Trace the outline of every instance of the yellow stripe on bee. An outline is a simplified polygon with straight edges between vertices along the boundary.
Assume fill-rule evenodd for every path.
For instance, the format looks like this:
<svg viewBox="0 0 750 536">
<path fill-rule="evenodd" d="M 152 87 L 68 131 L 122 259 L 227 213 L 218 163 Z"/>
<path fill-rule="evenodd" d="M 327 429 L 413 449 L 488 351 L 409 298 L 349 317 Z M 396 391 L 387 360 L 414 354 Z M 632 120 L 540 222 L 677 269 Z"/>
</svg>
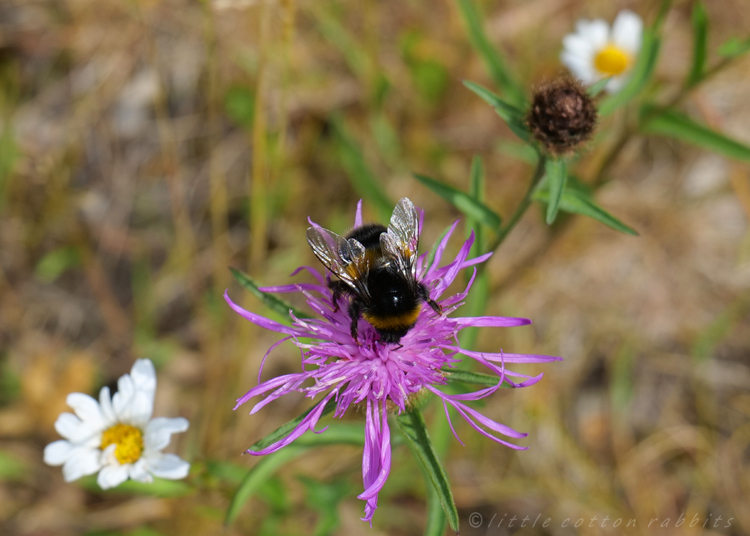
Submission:
<svg viewBox="0 0 750 536">
<path fill-rule="evenodd" d="M 371 315 L 366 313 L 362 314 L 366 321 L 372 325 L 377 329 L 389 329 L 404 328 L 413 325 L 417 320 L 421 307 L 419 306 L 410 311 L 398 315 L 394 315 L 386 317 L 382 317 Z"/>
</svg>

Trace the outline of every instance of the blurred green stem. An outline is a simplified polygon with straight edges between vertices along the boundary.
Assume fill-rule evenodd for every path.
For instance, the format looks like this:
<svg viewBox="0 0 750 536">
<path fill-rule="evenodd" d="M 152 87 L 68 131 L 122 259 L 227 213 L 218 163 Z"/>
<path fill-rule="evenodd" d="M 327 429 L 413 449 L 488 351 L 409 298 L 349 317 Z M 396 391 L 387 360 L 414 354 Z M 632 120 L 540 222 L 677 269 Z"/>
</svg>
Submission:
<svg viewBox="0 0 750 536">
<path fill-rule="evenodd" d="M 546 157 L 542 154 L 538 161 L 534 172 L 526 192 L 524 196 L 513 214 L 506 224 L 500 230 L 488 251 L 496 251 L 521 218 L 532 203 L 532 196 L 534 192 L 544 175 Z M 479 264 L 478 273 L 482 271 L 487 263 Z"/>
</svg>

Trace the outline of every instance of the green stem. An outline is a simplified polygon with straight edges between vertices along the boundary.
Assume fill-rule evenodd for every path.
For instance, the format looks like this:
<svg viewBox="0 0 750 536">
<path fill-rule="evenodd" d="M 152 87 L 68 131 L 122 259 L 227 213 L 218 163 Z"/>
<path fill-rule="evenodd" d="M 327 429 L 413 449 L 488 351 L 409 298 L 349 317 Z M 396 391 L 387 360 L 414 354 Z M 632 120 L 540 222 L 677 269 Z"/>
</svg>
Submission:
<svg viewBox="0 0 750 536">
<path fill-rule="evenodd" d="M 546 160 L 545 155 L 540 157 L 527 190 L 524 196 L 513 214 L 504 227 L 502 227 L 488 251 L 496 251 L 506 238 L 510 232 L 518 222 L 532 203 L 532 196 L 536 188 L 543 177 Z M 481 264 L 479 270 L 487 264 Z"/>
</svg>

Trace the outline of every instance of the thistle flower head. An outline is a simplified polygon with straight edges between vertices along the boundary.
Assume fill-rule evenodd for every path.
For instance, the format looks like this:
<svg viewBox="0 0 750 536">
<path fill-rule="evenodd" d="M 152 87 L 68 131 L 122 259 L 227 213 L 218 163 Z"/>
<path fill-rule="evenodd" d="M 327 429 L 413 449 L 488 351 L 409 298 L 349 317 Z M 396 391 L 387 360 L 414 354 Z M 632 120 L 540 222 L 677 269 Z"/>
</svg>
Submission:
<svg viewBox="0 0 750 536">
<path fill-rule="evenodd" d="M 539 86 L 534 93 L 526 121 L 533 136 L 550 154 L 557 156 L 573 152 L 589 140 L 594 130 L 597 119 L 597 110 L 592 98 L 578 81 L 568 76 L 564 76 Z"/>
<path fill-rule="evenodd" d="M 316 282 L 261 288 L 265 292 L 302 293 L 316 317 L 301 319 L 291 313 L 291 325 L 284 325 L 241 308 L 225 294 L 226 301 L 238 314 L 257 325 L 285 336 L 268 350 L 261 363 L 258 385 L 239 398 L 235 409 L 256 396 L 266 395 L 250 409 L 251 415 L 285 394 L 298 391 L 311 398 L 321 396 L 320 400 L 298 425 L 286 436 L 261 450 L 247 452 L 256 455 L 265 455 L 283 448 L 309 430 L 314 430 L 328 402 L 335 401 L 334 416 L 341 417 L 352 405 L 361 404 L 366 407 L 365 444 L 363 458 L 364 492 L 357 497 L 366 502 L 363 520 L 370 522 L 377 507 L 378 494 L 387 480 L 391 466 L 390 432 L 388 418 L 389 409 L 399 413 L 405 411 L 412 398 L 419 393 L 431 392 L 442 400 L 448 420 L 448 406 L 452 406 L 477 431 L 495 441 L 515 449 L 525 449 L 497 436 L 519 439 L 527 435 L 485 417 L 467 405 L 467 401 L 479 400 L 491 395 L 504 383 L 514 387 L 524 387 L 538 382 L 543 375 L 531 377 L 504 369 L 506 363 L 531 363 L 558 360 L 549 356 L 475 352 L 459 348 L 457 334 L 467 327 L 509 327 L 530 324 L 528 319 L 501 317 L 450 317 L 463 303 L 474 280 L 473 276 L 463 291 L 446 297 L 445 292 L 462 271 L 488 259 L 490 254 L 467 259 L 474 240 L 473 233 L 452 261 L 443 264 L 443 255 L 457 221 L 438 245 L 431 264 L 426 253 L 416 260 L 417 279 L 429 289 L 429 296 L 441 306 L 443 314 L 438 314 L 429 307 L 422 307 L 415 324 L 398 343 L 384 343 L 373 326 L 361 319 L 358 325 L 358 340 L 354 340 L 351 331 L 351 319 L 346 311 L 335 307 L 328 279 L 315 268 L 304 266 L 293 272 L 307 271 Z M 468 357 L 482 364 L 500 378 L 497 385 L 466 394 L 447 394 L 439 388 L 447 383 L 446 374 L 460 361 L 459 354 Z M 271 350 L 283 341 L 290 341 L 302 351 L 302 370 L 260 382 L 263 365 Z M 354 227 L 362 224 L 360 200 Z"/>
</svg>

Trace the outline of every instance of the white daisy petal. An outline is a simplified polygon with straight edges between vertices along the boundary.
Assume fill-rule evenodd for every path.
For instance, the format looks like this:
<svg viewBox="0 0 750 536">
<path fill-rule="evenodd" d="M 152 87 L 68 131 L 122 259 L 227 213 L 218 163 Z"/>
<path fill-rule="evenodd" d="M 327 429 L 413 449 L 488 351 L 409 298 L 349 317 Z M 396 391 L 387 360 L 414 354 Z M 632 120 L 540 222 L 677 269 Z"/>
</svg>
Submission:
<svg viewBox="0 0 750 536">
<path fill-rule="evenodd" d="M 110 425 L 115 423 L 117 419 L 112 404 L 109 387 L 105 386 L 100 390 L 99 400 L 100 410 L 104 420 L 107 425 Z"/>
<path fill-rule="evenodd" d="M 115 487 L 127 480 L 128 476 L 129 464 L 122 465 L 116 464 L 108 465 L 102 468 L 98 475 L 97 482 L 102 489 L 107 489 Z"/>
<path fill-rule="evenodd" d="M 63 465 L 71 455 L 76 448 L 73 444 L 66 440 L 58 440 L 47 445 L 44 450 L 44 462 L 49 465 L 56 466 Z"/>
<path fill-rule="evenodd" d="M 108 465 L 119 464 L 119 462 L 116 457 L 115 452 L 118 445 L 113 443 L 109 445 L 102 451 L 100 451 L 100 465 L 104 466 Z"/>
<path fill-rule="evenodd" d="M 144 445 L 146 450 L 162 450 L 169 444 L 172 434 L 186 431 L 190 425 L 186 418 L 155 418 L 148 423 L 145 429 Z"/>
<path fill-rule="evenodd" d="M 89 395 L 81 393 L 70 393 L 66 399 L 66 403 L 74 410 L 76 415 L 83 421 L 100 426 L 103 424 L 103 416 L 98 402 Z"/>
<path fill-rule="evenodd" d="M 63 437 L 72 441 L 76 441 L 77 438 L 74 438 L 77 434 L 82 422 L 78 417 L 70 413 L 64 412 L 59 416 L 54 425 L 57 432 Z"/>
<path fill-rule="evenodd" d="M 561 62 L 571 71 L 574 76 L 586 84 L 590 84 L 596 82 L 601 76 L 593 69 L 591 61 L 586 61 L 577 56 L 570 54 L 564 51 L 561 55 Z"/>
<path fill-rule="evenodd" d="M 147 459 L 148 469 L 154 476 L 167 479 L 180 479 L 184 478 L 188 475 L 190 464 L 173 454 L 164 454 L 157 456 L 151 456 Z"/>
<path fill-rule="evenodd" d="M 138 359 L 132 367 L 130 375 L 137 390 L 153 396 L 156 389 L 156 373 L 152 362 L 147 359 Z"/>
<path fill-rule="evenodd" d="M 130 478 L 137 481 L 147 483 L 153 482 L 153 478 L 147 470 L 147 466 L 146 459 L 143 457 L 136 462 L 136 463 L 129 465 L 129 470 L 128 470 Z"/>
<path fill-rule="evenodd" d="M 144 427 L 148 423 L 153 411 L 153 396 L 143 392 L 136 392 L 129 405 L 129 422 L 139 427 Z"/>
<path fill-rule="evenodd" d="M 636 14 L 629 10 L 623 10 L 617 16 L 613 23 L 612 30 L 612 42 L 618 47 L 634 55 L 638 53 L 640 49 L 642 41 L 643 25 L 642 19 Z"/>
<path fill-rule="evenodd" d="M 591 61 L 595 53 L 595 51 L 590 42 L 578 34 L 568 34 L 563 39 L 563 48 L 565 53 L 568 53 L 586 61 Z"/>
<path fill-rule="evenodd" d="M 99 442 L 101 433 L 101 425 L 82 421 L 74 415 L 66 412 L 61 414 L 55 422 L 55 428 L 62 437 L 77 445 L 97 446 Z"/>
<path fill-rule="evenodd" d="M 63 466 L 63 475 L 66 482 L 70 482 L 82 477 L 95 473 L 101 468 L 100 458 L 98 449 L 86 448 L 76 448 L 65 462 Z"/>
<path fill-rule="evenodd" d="M 579 21 L 577 25 L 578 33 L 588 41 L 594 50 L 598 50 L 606 46 L 609 39 L 609 26 L 606 21 L 599 19 L 591 21 Z"/>
<path fill-rule="evenodd" d="M 136 391 L 132 380 L 128 374 L 125 374 L 118 379 L 118 391 L 113 395 L 112 399 L 113 409 L 119 421 L 129 422 L 130 414 L 130 406 L 129 406 Z"/>
</svg>

